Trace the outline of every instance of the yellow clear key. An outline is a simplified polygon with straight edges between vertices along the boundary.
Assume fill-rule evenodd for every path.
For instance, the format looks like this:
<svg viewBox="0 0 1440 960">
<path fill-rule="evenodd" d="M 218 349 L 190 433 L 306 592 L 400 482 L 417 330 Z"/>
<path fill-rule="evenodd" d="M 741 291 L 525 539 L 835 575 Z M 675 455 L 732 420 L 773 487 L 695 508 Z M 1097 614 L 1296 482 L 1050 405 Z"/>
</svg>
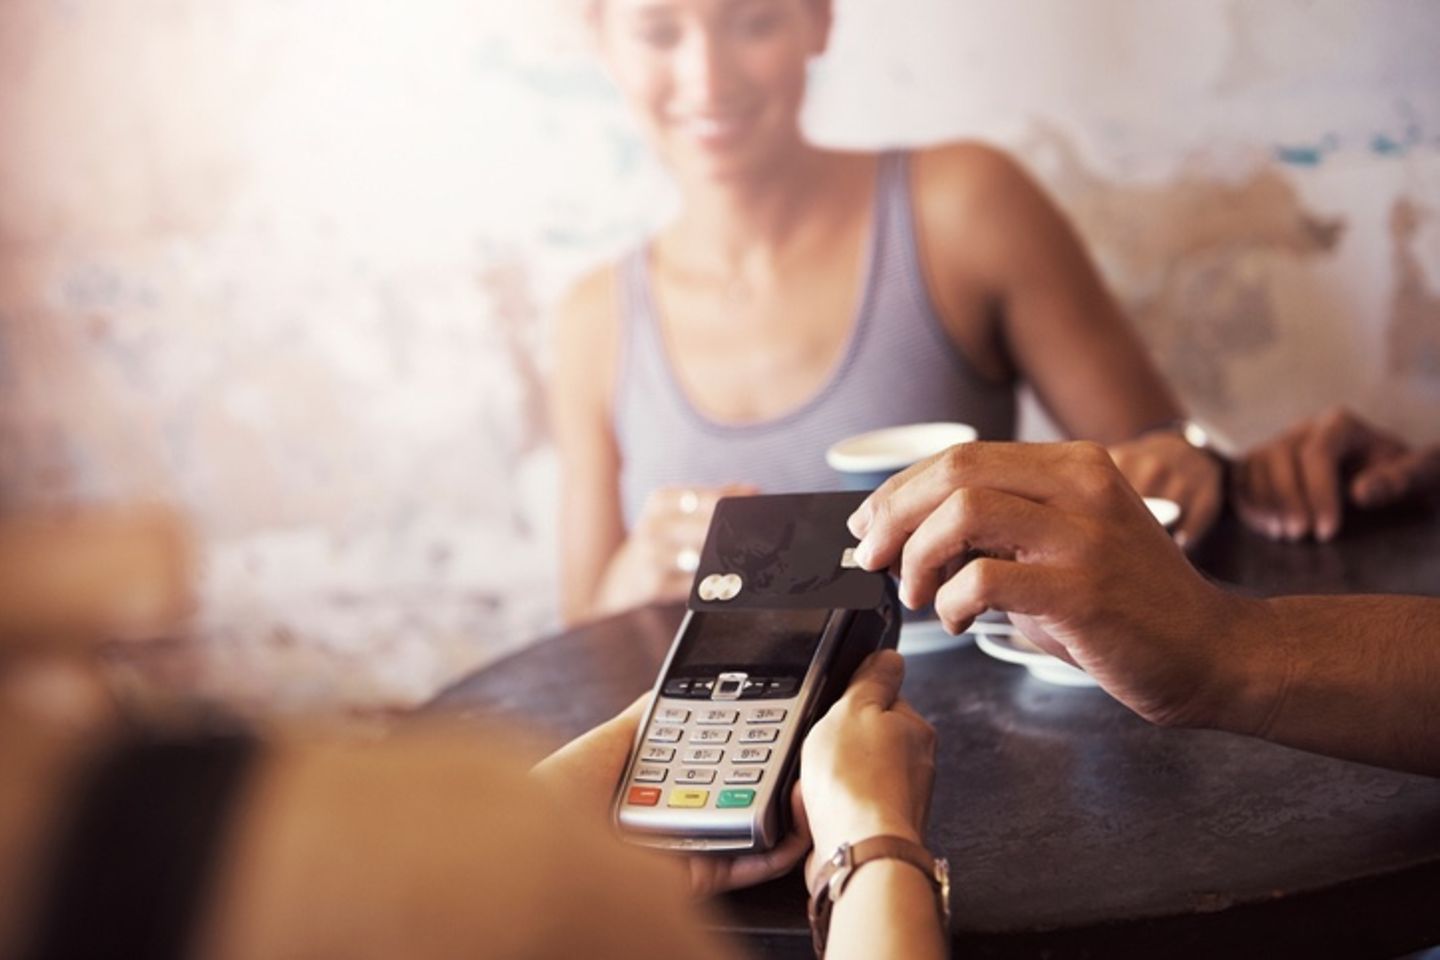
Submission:
<svg viewBox="0 0 1440 960">
<path fill-rule="evenodd" d="M 706 790 L 681 788 L 672 790 L 669 795 L 668 806 L 674 808 L 703 808 L 707 803 L 710 791 Z"/>
</svg>

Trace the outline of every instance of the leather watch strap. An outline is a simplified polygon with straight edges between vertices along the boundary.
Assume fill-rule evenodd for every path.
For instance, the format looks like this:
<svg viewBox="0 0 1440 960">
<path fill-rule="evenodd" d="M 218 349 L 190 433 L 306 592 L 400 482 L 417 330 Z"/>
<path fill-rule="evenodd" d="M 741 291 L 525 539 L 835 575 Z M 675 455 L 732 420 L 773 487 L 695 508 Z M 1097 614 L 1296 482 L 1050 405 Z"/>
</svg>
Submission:
<svg viewBox="0 0 1440 960">
<path fill-rule="evenodd" d="M 816 957 L 824 957 L 833 905 L 857 870 L 866 863 L 884 859 L 896 859 L 918 868 L 934 887 L 939 920 L 947 931 L 949 926 L 949 881 L 948 862 L 943 858 L 936 858 L 923 846 L 906 838 L 890 835 L 879 835 L 852 844 L 844 843 L 823 863 L 811 889 L 808 911 Z"/>
</svg>

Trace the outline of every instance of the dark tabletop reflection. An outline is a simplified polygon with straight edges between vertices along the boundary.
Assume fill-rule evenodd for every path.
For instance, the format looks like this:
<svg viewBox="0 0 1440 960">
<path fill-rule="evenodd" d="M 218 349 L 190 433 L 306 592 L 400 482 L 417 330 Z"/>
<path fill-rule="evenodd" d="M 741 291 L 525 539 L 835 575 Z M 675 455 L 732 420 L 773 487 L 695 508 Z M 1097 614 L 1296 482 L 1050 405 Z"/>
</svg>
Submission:
<svg viewBox="0 0 1440 960">
<path fill-rule="evenodd" d="M 909 658 L 904 692 L 939 733 L 938 769 L 930 839 L 955 864 L 954 931 L 956 949 L 969 956 L 1207 956 L 1263 953 L 1320 956 L 1393 955 L 1440 939 L 1440 781 L 1343 762 L 1225 733 L 1154 728 L 1097 689 L 1054 687 L 966 646 Z M 494 714 L 568 738 L 615 713 L 651 684 L 684 612 L 679 606 L 643 609 L 553 637 L 461 681 L 437 699 L 433 709 Z M 1227 516 L 1196 555 L 1200 567 L 1242 591 L 1260 594 L 1370 592 L 1440 594 L 1440 504 L 1440 499 L 1417 506 L 1352 517 L 1333 544 L 1272 544 Z M 803 885 L 795 875 L 726 898 L 727 927 L 748 937 L 763 956 L 807 956 Z"/>
</svg>

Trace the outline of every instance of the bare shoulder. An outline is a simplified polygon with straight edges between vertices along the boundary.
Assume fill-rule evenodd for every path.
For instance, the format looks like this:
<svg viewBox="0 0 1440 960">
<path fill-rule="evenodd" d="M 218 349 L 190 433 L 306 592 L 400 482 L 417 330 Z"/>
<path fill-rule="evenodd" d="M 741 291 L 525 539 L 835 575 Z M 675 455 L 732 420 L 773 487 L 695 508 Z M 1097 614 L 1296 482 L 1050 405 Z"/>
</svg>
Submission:
<svg viewBox="0 0 1440 960">
<path fill-rule="evenodd" d="M 1065 216 L 1036 181 L 1014 157 L 994 146 L 973 142 L 961 142 L 919 150 L 913 160 L 914 206 L 923 239 L 935 260 L 932 269 L 941 278 L 949 271 L 960 271 L 980 278 L 995 287 L 1007 287 L 1018 277 L 1073 259 L 1076 240 Z"/>
<path fill-rule="evenodd" d="M 557 344 L 595 346 L 612 340 L 618 330 L 618 312 L 616 266 L 611 263 L 590 270 L 573 283 L 558 303 L 555 311 L 553 332 Z"/>
<path fill-rule="evenodd" d="M 1048 208 L 1049 202 L 1041 189 L 1020 163 L 1009 153 L 995 146 L 977 141 L 958 141 L 917 150 L 913 156 L 912 176 L 915 184 L 915 203 L 926 211 L 943 211 L 950 220 L 958 214 L 1008 220 L 1018 216 L 1034 216 L 1037 205 Z"/>
</svg>

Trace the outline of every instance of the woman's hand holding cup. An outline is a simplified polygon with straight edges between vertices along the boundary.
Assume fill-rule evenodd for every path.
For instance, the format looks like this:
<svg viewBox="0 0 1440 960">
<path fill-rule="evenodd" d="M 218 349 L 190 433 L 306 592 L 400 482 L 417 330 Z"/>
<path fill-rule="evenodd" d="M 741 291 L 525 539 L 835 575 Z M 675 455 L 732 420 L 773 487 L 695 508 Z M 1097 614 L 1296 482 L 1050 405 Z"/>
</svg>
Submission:
<svg viewBox="0 0 1440 960">
<path fill-rule="evenodd" d="M 716 504 L 723 497 L 756 495 L 759 491 L 754 485 L 737 483 L 716 487 L 665 487 L 651 494 L 629 536 L 610 562 L 600 586 L 597 606 L 603 614 L 649 603 L 682 600 L 688 594 Z"/>
</svg>

